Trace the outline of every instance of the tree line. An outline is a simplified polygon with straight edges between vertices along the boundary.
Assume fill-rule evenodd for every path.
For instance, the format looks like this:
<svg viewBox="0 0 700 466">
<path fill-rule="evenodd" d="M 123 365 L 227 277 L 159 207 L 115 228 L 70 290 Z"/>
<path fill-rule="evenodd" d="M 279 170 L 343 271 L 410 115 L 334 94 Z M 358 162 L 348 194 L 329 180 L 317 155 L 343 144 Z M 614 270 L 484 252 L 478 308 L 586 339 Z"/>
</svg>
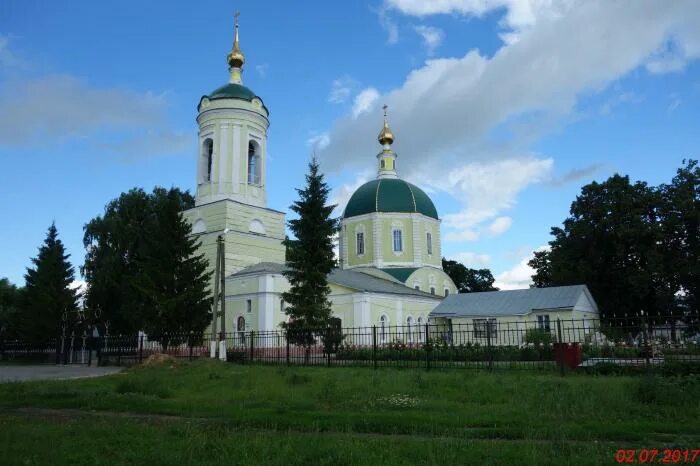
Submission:
<svg viewBox="0 0 700 466">
<path fill-rule="evenodd" d="M 103 214 L 92 219 L 84 227 L 85 262 L 80 271 L 88 284 L 82 293 L 71 287 L 75 278 L 75 271 L 60 239 L 55 224 L 51 224 L 44 242 L 25 275 L 25 286 L 19 289 L 4 278 L 0 283 L 0 337 L 24 339 L 37 342 L 49 340 L 72 332 L 80 335 L 92 325 L 98 325 L 100 334 L 133 334 L 140 330 L 156 336 L 179 333 L 200 332 L 211 322 L 211 301 L 208 290 L 210 275 L 206 259 L 198 251 L 199 240 L 191 234 L 191 227 L 182 215 L 182 211 L 194 205 L 194 198 L 186 191 L 156 187 L 150 194 L 137 187 L 107 203 Z"/>
<path fill-rule="evenodd" d="M 578 284 L 587 284 L 599 306 L 601 316 L 605 318 L 645 315 L 654 320 L 663 320 L 667 317 L 682 319 L 692 316 L 697 320 L 700 288 L 700 168 L 697 160 L 685 160 L 670 182 L 654 186 L 642 181 L 631 182 L 628 176 L 616 174 L 601 183 L 594 182 L 584 186 L 571 205 L 569 215 L 560 226 L 550 228 L 553 238 L 546 250 L 536 251 L 529 265 L 536 271 L 532 277 L 535 287 Z"/>
</svg>

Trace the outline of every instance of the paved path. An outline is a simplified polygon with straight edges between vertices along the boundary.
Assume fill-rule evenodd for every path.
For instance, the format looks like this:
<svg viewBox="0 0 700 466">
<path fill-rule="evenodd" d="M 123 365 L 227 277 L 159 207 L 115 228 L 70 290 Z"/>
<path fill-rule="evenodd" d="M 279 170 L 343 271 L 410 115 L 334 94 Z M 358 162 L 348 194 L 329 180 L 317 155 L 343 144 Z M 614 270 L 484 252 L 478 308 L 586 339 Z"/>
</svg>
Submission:
<svg viewBox="0 0 700 466">
<path fill-rule="evenodd" d="M 11 381 L 42 380 L 55 379 L 53 380 L 82 378 L 87 377 L 94 377 L 113 374 L 120 372 L 123 368 L 117 367 L 91 367 L 76 365 L 60 366 L 62 365 L 0 365 L 0 383 Z"/>
</svg>

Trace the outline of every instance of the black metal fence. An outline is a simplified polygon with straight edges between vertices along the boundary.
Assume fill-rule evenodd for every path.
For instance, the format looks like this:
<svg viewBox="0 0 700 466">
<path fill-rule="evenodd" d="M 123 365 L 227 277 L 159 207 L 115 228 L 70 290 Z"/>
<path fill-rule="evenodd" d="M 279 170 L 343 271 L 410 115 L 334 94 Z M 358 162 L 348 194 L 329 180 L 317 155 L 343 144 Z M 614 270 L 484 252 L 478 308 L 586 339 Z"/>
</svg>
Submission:
<svg viewBox="0 0 700 466">
<path fill-rule="evenodd" d="M 685 361 L 700 363 L 700 331 L 697 319 L 657 318 L 652 322 L 643 318 L 550 320 L 542 317 L 535 320 L 503 321 L 492 318 L 463 319 L 459 322 L 442 319 L 423 325 L 381 326 L 348 328 L 332 327 L 289 333 L 282 330 L 259 332 L 237 332 L 214 336 L 210 334 L 187 334 L 62 338 L 40 345 L 17 341 L 0 341 L 0 359 L 28 359 L 42 363 L 121 365 L 138 364 L 157 354 L 164 354 L 174 358 L 190 360 L 215 357 L 237 362 L 272 364 L 344 366 L 449 368 L 538 368 L 563 370 L 596 366 L 601 364 L 638 367 L 657 366 L 670 362 Z"/>
</svg>

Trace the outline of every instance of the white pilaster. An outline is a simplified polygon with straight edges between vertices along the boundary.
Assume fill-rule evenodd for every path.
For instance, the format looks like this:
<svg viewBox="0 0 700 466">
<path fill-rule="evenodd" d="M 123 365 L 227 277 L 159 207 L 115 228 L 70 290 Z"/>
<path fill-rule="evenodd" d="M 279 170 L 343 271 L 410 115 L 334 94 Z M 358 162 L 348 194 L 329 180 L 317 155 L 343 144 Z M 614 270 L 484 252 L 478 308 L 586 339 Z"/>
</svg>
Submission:
<svg viewBox="0 0 700 466">
<path fill-rule="evenodd" d="M 232 153 L 233 157 L 232 170 L 232 188 L 234 193 L 240 193 L 241 155 L 241 125 L 235 124 L 233 127 L 233 147 Z"/>
</svg>

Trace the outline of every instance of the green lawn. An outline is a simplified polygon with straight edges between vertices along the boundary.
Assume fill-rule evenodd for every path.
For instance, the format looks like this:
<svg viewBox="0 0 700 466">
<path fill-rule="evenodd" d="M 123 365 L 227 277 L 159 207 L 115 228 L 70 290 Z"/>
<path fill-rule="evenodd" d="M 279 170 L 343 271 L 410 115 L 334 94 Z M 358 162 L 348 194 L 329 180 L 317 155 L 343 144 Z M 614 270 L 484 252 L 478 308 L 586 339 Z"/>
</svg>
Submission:
<svg viewBox="0 0 700 466">
<path fill-rule="evenodd" d="M 553 373 L 507 372 L 488 373 L 471 370 L 438 371 L 354 368 L 296 368 L 236 365 L 211 361 L 133 369 L 126 373 L 97 379 L 0 384 L 0 464 L 204 464 L 221 462 L 231 464 L 590 464 L 611 463 L 618 448 L 698 448 L 700 444 L 700 379 L 696 376 L 660 380 L 641 377 L 567 375 L 563 378 Z"/>
</svg>

